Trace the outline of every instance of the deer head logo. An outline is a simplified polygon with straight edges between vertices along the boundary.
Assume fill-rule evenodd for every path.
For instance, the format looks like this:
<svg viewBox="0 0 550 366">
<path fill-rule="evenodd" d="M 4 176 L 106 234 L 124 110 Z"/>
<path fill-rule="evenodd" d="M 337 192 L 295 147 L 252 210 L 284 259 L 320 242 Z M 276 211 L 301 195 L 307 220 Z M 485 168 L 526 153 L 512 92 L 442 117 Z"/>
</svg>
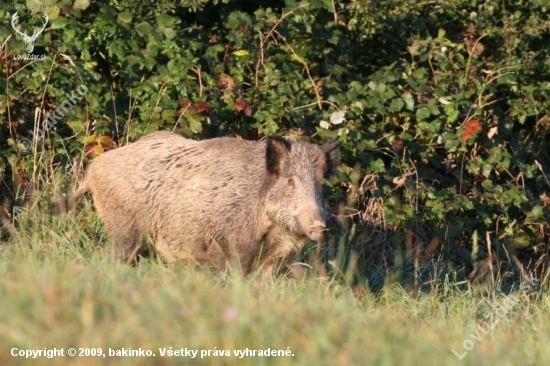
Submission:
<svg viewBox="0 0 550 366">
<path fill-rule="evenodd" d="M 33 35 L 28 37 L 27 33 L 27 29 L 23 34 L 16 26 L 19 17 L 17 11 L 12 17 L 11 24 L 13 28 L 18 34 L 22 36 L 24 41 L 26 45 L 26 49 L 28 54 L 32 53 L 35 45 L 36 40 L 41 33 L 42 33 L 45 28 L 47 24 L 49 19 L 45 13 L 44 18 L 45 20 L 42 27 L 39 31 L 34 30 Z"/>
</svg>

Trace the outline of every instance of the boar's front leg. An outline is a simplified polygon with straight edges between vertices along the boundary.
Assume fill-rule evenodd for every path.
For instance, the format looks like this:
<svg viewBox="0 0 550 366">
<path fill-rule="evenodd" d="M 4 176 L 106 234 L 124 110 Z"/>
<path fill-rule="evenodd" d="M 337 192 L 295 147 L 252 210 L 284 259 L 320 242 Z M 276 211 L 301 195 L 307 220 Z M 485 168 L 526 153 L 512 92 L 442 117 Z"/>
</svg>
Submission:
<svg viewBox="0 0 550 366">
<path fill-rule="evenodd" d="M 278 226 L 271 229 L 265 239 L 263 245 L 263 250 L 258 259 L 259 267 L 262 274 L 262 278 L 270 277 L 283 267 L 289 265 L 298 249 L 303 247 L 307 239 L 306 237 L 297 235 L 288 231 L 282 227 Z"/>
</svg>

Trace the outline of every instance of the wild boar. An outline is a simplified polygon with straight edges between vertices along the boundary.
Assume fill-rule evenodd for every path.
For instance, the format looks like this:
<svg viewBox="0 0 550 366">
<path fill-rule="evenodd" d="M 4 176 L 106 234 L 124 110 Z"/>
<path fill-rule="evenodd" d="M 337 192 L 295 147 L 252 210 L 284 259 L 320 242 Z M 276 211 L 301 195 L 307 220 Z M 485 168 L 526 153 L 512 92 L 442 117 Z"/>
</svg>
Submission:
<svg viewBox="0 0 550 366">
<path fill-rule="evenodd" d="M 104 224 L 108 235 L 115 241 L 119 256 L 126 260 L 132 260 L 140 247 L 140 239 L 151 238 L 157 252 L 166 260 L 192 259 L 223 271 L 228 264 L 237 264 L 245 275 L 260 267 L 268 276 L 277 264 L 303 247 L 309 239 L 318 241 L 326 228 L 327 220 L 322 191 L 323 178 L 335 174 L 340 163 L 339 143 L 331 141 L 321 146 L 304 142 L 295 142 L 273 136 L 260 142 L 224 137 L 200 141 L 190 140 L 169 132 L 157 132 L 146 136 L 134 143 L 102 154 L 92 162 L 79 189 L 59 202 L 63 212 L 86 192 L 91 192 L 96 209 Z"/>
</svg>

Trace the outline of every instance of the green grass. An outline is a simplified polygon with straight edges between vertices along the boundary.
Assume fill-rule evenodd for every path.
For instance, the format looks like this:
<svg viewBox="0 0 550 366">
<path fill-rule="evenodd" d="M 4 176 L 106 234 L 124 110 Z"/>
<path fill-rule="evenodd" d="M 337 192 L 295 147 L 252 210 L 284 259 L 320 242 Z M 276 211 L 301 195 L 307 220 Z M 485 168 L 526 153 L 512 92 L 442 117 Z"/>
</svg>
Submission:
<svg viewBox="0 0 550 366">
<path fill-rule="evenodd" d="M 412 365 L 544 364 L 550 358 L 549 295 L 539 292 L 519 293 L 520 302 L 505 315 L 487 335 L 480 332 L 480 342 L 470 337 L 489 311 L 485 301 L 495 306 L 504 296 L 490 295 L 484 299 L 471 290 L 459 291 L 451 284 L 441 284 L 438 291 L 413 296 L 396 284 L 386 286 L 380 293 L 358 292 L 335 280 L 312 276 L 299 280 L 280 278 L 267 281 L 252 276 L 244 279 L 231 275 L 221 277 L 182 263 L 166 265 L 153 260 L 143 260 L 135 268 L 113 261 L 100 223 L 95 215 L 82 213 L 61 218 L 32 214 L 32 219 L 25 219 L 8 240 L 0 245 L 0 365 L 20 364 L 139 365 L 187 364 L 194 365 Z M 85 348 L 151 350 L 156 357 L 65 357 L 28 360 L 9 354 L 14 347 L 21 349 L 65 348 Z M 233 350 L 291 350 L 293 357 L 235 357 Z M 179 357 L 161 357 L 159 348 L 170 348 L 174 350 L 184 348 L 200 351 L 195 359 Z M 212 356 L 201 358 L 200 350 L 229 350 L 232 356 Z M 472 340 L 473 348 L 461 361 L 451 352 L 453 348 L 460 354 L 464 353 L 463 341 Z"/>
</svg>

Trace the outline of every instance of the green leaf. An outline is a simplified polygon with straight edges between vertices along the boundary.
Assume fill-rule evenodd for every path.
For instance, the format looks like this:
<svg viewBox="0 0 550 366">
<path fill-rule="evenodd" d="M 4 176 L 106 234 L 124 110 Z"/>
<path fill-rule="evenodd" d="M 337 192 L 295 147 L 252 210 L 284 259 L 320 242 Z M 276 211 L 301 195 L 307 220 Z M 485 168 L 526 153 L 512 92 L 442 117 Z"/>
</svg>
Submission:
<svg viewBox="0 0 550 366">
<path fill-rule="evenodd" d="M 153 27 L 147 22 L 142 22 L 135 26 L 135 29 L 138 34 L 139 35 L 143 37 L 150 35 L 153 31 Z"/>
<path fill-rule="evenodd" d="M 62 17 L 58 17 L 50 22 L 50 29 L 54 30 L 59 29 L 64 29 L 67 25 L 69 22 L 70 21 L 66 18 L 61 16 Z"/>
<path fill-rule="evenodd" d="M 492 170 L 492 166 L 489 164 L 483 164 L 482 167 L 482 172 L 483 176 L 487 178 L 488 177 L 490 176 Z"/>
<path fill-rule="evenodd" d="M 460 142 L 458 139 L 457 135 L 453 133 L 445 133 L 443 136 L 445 143 L 444 145 L 446 149 L 451 151 L 455 151 L 458 146 L 460 146 Z"/>
<path fill-rule="evenodd" d="M 416 113 L 416 117 L 417 121 L 421 121 L 426 119 L 430 117 L 430 113 L 429 109 L 425 107 L 422 107 L 418 109 Z"/>
<path fill-rule="evenodd" d="M 439 115 L 440 111 L 437 105 L 435 105 L 431 103 L 430 102 L 427 106 L 427 107 L 429 111 L 431 116 L 435 116 Z M 431 101 L 433 101 L 432 99 Z"/>
<path fill-rule="evenodd" d="M 405 105 L 405 101 L 401 98 L 398 97 L 391 100 L 389 108 L 388 108 L 390 112 L 398 112 L 402 110 Z"/>
<path fill-rule="evenodd" d="M 163 28 L 162 31 L 166 38 L 169 40 L 173 39 L 176 35 L 176 31 L 174 29 L 168 28 Z"/>
<path fill-rule="evenodd" d="M 484 180 L 481 184 L 483 188 L 489 191 L 491 191 L 493 187 L 493 183 L 492 180 L 488 179 Z"/>
<path fill-rule="evenodd" d="M 404 93 L 402 96 L 406 106 L 406 109 L 412 111 L 414 110 L 415 103 L 414 98 L 410 93 Z"/>
<path fill-rule="evenodd" d="M 376 90 L 377 88 L 377 83 L 373 81 L 370 81 L 367 85 L 368 88 L 372 90 Z"/>
<path fill-rule="evenodd" d="M 544 216 L 543 207 L 544 206 L 536 205 L 538 206 L 534 206 L 531 211 L 531 215 L 532 219 L 538 220 Z"/>
<path fill-rule="evenodd" d="M 373 161 L 369 164 L 370 171 L 377 172 L 381 173 L 386 171 L 384 162 L 380 159 L 377 159 Z"/>
<path fill-rule="evenodd" d="M 451 124 L 457 121 L 460 114 L 459 110 L 452 104 L 449 104 L 444 107 L 445 112 L 447 116 L 447 123 L 450 124 Z"/>
<path fill-rule="evenodd" d="M 119 12 L 118 18 L 120 22 L 125 23 L 129 23 L 132 21 L 133 17 L 133 13 L 129 11 L 124 11 L 120 13 Z"/>
<path fill-rule="evenodd" d="M 164 14 L 157 16 L 157 19 L 156 19 L 159 26 L 165 28 L 169 28 L 173 26 L 175 22 L 176 18 L 175 18 L 172 16 Z"/>
<path fill-rule="evenodd" d="M 412 76 L 417 80 L 421 80 L 425 78 L 426 76 L 426 69 L 424 68 L 419 68 L 412 72 Z"/>
<path fill-rule="evenodd" d="M 73 9 L 78 10 L 78 9 L 83 10 L 87 9 L 90 5 L 90 0 L 75 0 L 73 4 Z"/>
<path fill-rule="evenodd" d="M 250 54 L 249 51 L 245 50 L 236 50 L 238 51 L 234 51 L 233 54 L 238 57 L 248 56 Z"/>
<path fill-rule="evenodd" d="M 225 26 L 229 29 L 235 29 L 239 26 L 239 22 L 238 19 L 234 18 L 230 18 L 225 24 Z"/>
</svg>

